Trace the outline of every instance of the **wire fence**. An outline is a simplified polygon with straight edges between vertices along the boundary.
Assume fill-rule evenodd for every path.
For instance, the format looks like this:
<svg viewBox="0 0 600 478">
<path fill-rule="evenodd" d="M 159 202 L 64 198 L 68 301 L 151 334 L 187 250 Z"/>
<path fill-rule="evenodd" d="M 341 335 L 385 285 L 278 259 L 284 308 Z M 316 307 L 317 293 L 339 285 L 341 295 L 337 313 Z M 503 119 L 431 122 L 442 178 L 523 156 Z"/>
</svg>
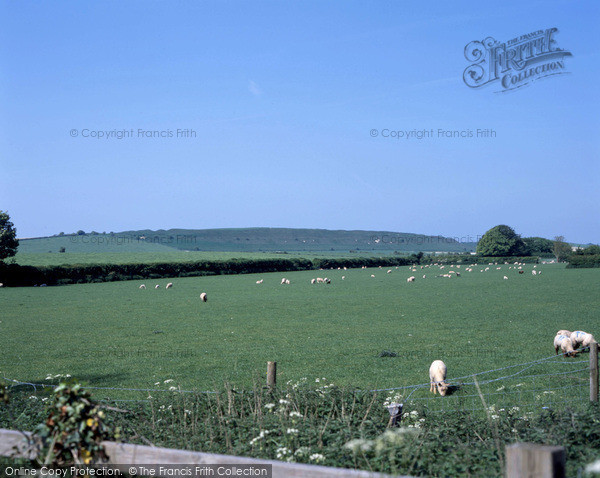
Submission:
<svg viewBox="0 0 600 478">
<path fill-rule="evenodd" d="M 568 359 L 561 355 L 554 355 L 537 360 L 511 365 L 458 377 L 448 377 L 449 390 L 443 399 L 429 391 L 430 382 L 406 386 L 361 391 L 367 393 L 376 393 L 382 396 L 388 395 L 387 403 L 393 401 L 416 407 L 422 407 L 431 412 L 458 411 L 482 411 L 497 408 L 549 408 L 561 404 L 580 404 L 589 401 L 590 381 L 590 360 L 586 358 Z M 87 390 L 106 392 L 108 396 L 98 397 L 101 402 L 143 402 L 151 400 L 154 394 L 217 394 L 215 390 L 187 390 L 173 387 L 161 388 L 105 387 L 85 386 Z M 56 388 L 55 384 L 34 383 L 2 377 L 13 388 L 30 389 L 33 393 Z M 238 393 L 253 393 L 253 391 L 238 391 Z M 111 392 L 116 392 L 120 397 L 116 398 Z M 122 398 L 124 392 L 127 398 Z"/>
</svg>

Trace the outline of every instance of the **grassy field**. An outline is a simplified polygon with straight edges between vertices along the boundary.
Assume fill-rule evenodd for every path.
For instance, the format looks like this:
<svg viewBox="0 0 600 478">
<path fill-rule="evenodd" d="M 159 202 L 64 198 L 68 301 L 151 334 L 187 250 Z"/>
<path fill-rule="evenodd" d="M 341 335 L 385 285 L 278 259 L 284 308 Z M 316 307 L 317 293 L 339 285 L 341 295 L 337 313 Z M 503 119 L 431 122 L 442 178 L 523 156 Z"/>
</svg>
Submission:
<svg viewBox="0 0 600 478">
<path fill-rule="evenodd" d="M 542 276 L 531 276 L 532 266 L 526 266 L 523 276 L 505 266 L 480 273 L 481 266 L 454 279 L 434 277 L 444 271 L 428 269 L 413 274 L 407 266 L 386 274 L 385 269 L 319 271 L 332 279 L 331 285 L 311 285 L 309 280 L 320 273 L 313 271 L 288 273 L 290 286 L 279 285 L 282 273 L 176 279 L 173 289 L 164 289 L 169 280 L 145 281 L 148 289 L 139 290 L 140 281 L 134 281 L 41 288 L 0 288 L 0 376 L 42 384 L 48 375 L 68 374 L 93 387 L 166 388 L 164 380 L 174 380 L 169 386 L 204 390 L 222 387 L 225 380 L 239 387 L 251 387 L 254 381 L 263 381 L 267 361 L 278 361 L 278 381 L 327 379 L 337 385 L 367 388 L 390 388 L 427 382 L 430 362 L 441 357 L 447 364 L 449 380 L 472 373 L 543 358 L 553 354 L 552 341 L 557 329 L 582 329 L 598 333 L 600 270 L 566 270 L 560 265 L 544 265 Z M 109 397 L 140 396 L 129 392 L 106 391 L 100 393 Z M 395 357 L 378 357 L 384 349 L 399 354 Z M 200 303 L 199 293 L 208 292 L 208 303 Z M 416 283 L 405 282 L 409 275 L 417 275 Z M 426 388 L 413 396 L 428 397 Z M 530 369 L 528 373 L 544 373 L 542 369 Z M 155 291 L 155 282 L 163 286 Z"/>
<path fill-rule="evenodd" d="M 82 264 L 119 264 L 173 262 L 189 262 L 209 260 L 227 260 L 236 258 L 253 259 L 267 259 L 271 258 L 282 259 L 305 258 L 309 259 L 343 257 L 378 257 L 384 254 L 363 251 L 359 254 L 353 254 L 340 252 L 336 253 L 327 251 L 278 253 L 274 252 L 254 252 L 182 251 L 171 249 L 151 252 L 110 252 L 106 251 L 102 252 L 31 253 L 21 252 L 15 256 L 15 261 L 20 265 L 43 266 Z"/>
</svg>

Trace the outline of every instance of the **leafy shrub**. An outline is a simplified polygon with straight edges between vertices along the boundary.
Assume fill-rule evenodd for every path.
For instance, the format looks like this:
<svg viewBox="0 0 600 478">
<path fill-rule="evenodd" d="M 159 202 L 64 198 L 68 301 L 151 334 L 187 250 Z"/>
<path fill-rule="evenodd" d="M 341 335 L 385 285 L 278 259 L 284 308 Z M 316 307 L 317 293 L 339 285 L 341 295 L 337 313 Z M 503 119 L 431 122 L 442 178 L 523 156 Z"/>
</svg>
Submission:
<svg viewBox="0 0 600 478">
<path fill-rule="evenodd" d="M 579 254 L 574 254 L 570 256 L 569 263 L 566 268 L 593 268 L 600 267 L 600 254 L 585 254 L 587 255 Z"/>
<path fill-rule="evenodd" d="M 82 390 L 79 384 L 68 385 L 62 382 L 54 391 L 54 396 L 48 407 L 48 418 L 34 430 L 34 437 L 40 441 L 40 452 L 37 459 L 45 465 L 50 465 L 56 467 L 63 467 L 75 464 L 87 464 L 93 461 L 105 461 L 107 457 L 101 444 L 102 441 L 118 438 L 118 433 L 113 432 L 104 422 L 104 414 L 94 402 L 88 392 Z"/>
</svg>

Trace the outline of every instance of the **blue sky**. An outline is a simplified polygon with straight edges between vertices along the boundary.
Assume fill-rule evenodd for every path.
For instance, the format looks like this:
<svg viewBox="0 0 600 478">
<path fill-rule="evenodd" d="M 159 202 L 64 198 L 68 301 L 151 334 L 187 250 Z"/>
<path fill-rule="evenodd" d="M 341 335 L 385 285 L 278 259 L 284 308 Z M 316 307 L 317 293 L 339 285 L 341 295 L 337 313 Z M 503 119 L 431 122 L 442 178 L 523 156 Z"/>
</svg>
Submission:
<svg viewBox="0 0 600 478">
<path fill-rule="evenodd" d="M 561 236 L 572 242 L 600 242 L 599 40 L 600 4 L 590 1 L 484 2 L 357 2 L 353 1 L 241 2 L 198 2 L 118 1 L 61 3 L 0 0 L 0 209 L 8 210 L 21 238 L 72 231 L 265 226 L 388 230 L 460 237 L 477 235 L 498 224 L 509 224 L 521 235 Z M 490 36 L 502 42 L 535 31 L 555 27 L 557 46 L 574 54 L 565 60 L 567 74 L 554 76 L 509 93 L 496 93 L 497 85 L 472 90 L 463 81 L 465 45 Z M 396 139 L 383 137 L 383 130 L 493 130 L 496 138 L 452 138 Z M 91 131 L 132 130 L 136 138 L 85 138 Z M 173 131 L 172 138 L 137 138 L 138 130 Z M 176 138 L 176 129 L 193 129 L 197 137 Z"/>
</svg>

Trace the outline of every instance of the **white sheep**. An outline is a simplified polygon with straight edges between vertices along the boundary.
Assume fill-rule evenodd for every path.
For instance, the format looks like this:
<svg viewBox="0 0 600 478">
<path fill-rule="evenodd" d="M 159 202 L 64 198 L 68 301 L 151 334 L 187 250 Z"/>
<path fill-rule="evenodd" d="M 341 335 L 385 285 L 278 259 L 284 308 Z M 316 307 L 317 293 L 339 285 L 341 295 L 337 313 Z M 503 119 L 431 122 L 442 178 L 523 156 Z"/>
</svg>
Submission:
<svg viewBox="0 0 600 478">
<path fill-rule="evenodd" d="M 316 282 L 319 283 L 324 283 L 324 279 L 319 277 L 319 278 L 316 279 Z"/>
<path fill-rule="evenodd" d="M 263 283 L 263 279 L 259 280 L 258 281 L 257 279 L 256 284 L 262 284 Z"/>
<path fill-rule="evenodd" d="M 536 270 L 532 270 L 532 275 L 535 275 L 533 276 L 537 275 L 537 274 Z"/>
<path fill-rule="evenodd" d="M 407 278 L 407 282 L 414 282 L 415 280 L 415 276 L 410 276 L 412 277 Z"/>
<path fill-rule="evenodd" d="M 200 298 L 203 302 L 207 302 L 207 294 L 204 292 L 200 294 Z"/>
<path fill-rule="evenodd" d="M 311 284 L 315 284 L 316 280 L 314 277 L 312 280 L 311 278 Z"/>
<path fill-rule="evenodd" d="M 281 281 L 281 283 L 282 285 L 286 283 L 286 278 L 282 278 Z"/>
<path fill-rule="evenodd" d="M 575 331 L 570 334 L 570 338 L 572 342 L 575 349 L 579 348 L 580 346 L 584 348 L 589 347 L 592 342 L 595 342 L 595 339 L 593 335 L 579 330 L 580 331 Z"/>
<path fill-rule="evenodd" d="M 345 276 L 341 276 L 343 277 L 340 279 L 345 280 Z"/>
<path fill-rule="evenodd" d="M 156 286 L 155 284 L 155 289 L 159 289 L 160 287 L 160 286 L 158 283 Z"/>
<path fill-rule="evenodd" d="M 172 288 L 173 287 L 173 283 L 169 283 L 166 285 L 166 289 Z"/>
<path fill-rule="evenodd" d="M 330 284 L 331 283 L 331 279 L 327 278 L 325 278 L 324 281 L 326 284 Z"/>
<path fill-rule="evenodd" d="M 371 278 L 375 278 L 375 275 L 371 274 Z"/>
<path fill-rule="evenodd" d="M 556 335 L 554 339 L 554 346 L 556 354 L 558 355 L 558 350 L 561 349 L 564 355 L 569 356 L 575 357 L 575 355 L 580 351 L 575 351 L 573 347 L 573 343 L 569 337 L 565 335 Z"/>
<path fill-rule="evenodd" d="M 290 284 L 290 280 L 289 279 L 285 279 L 285 284 L 288 285 Z"/>
<path fill-rule="evenodd" d="M 438 391 L 441 396 L 445 396 L 448 389 L 448 385 L 445 380 L 446 380 L 447 368 L 444 362 L 440 360 L 436 360 L 432 362 L 429 370 L 430 382 L 430 392 L 437 393 Z"/>
<path fill-rule="evenodd" d="M 389 270 L 387 270 L 387 274 L 389 274 L 393 271 L 391 269 Z"/>
<path fill-rule="evenodd" d="M 564 330 L 559 330 L 556 335 L 564 335 L 568 337 L 570 337 L 572 333 L 571 331 L 563 329 Z"/>
<path fill-rule="evenodd" d="M 503 277 L 504 280 L 508 280 L 508 277 L 506 276 Z"/>
<path fill-rule="evenodd" d="M 146 286 L 143 284 L 142 283 L 139 287 L 139 289 L 146 289 Z"/>
</svg>

